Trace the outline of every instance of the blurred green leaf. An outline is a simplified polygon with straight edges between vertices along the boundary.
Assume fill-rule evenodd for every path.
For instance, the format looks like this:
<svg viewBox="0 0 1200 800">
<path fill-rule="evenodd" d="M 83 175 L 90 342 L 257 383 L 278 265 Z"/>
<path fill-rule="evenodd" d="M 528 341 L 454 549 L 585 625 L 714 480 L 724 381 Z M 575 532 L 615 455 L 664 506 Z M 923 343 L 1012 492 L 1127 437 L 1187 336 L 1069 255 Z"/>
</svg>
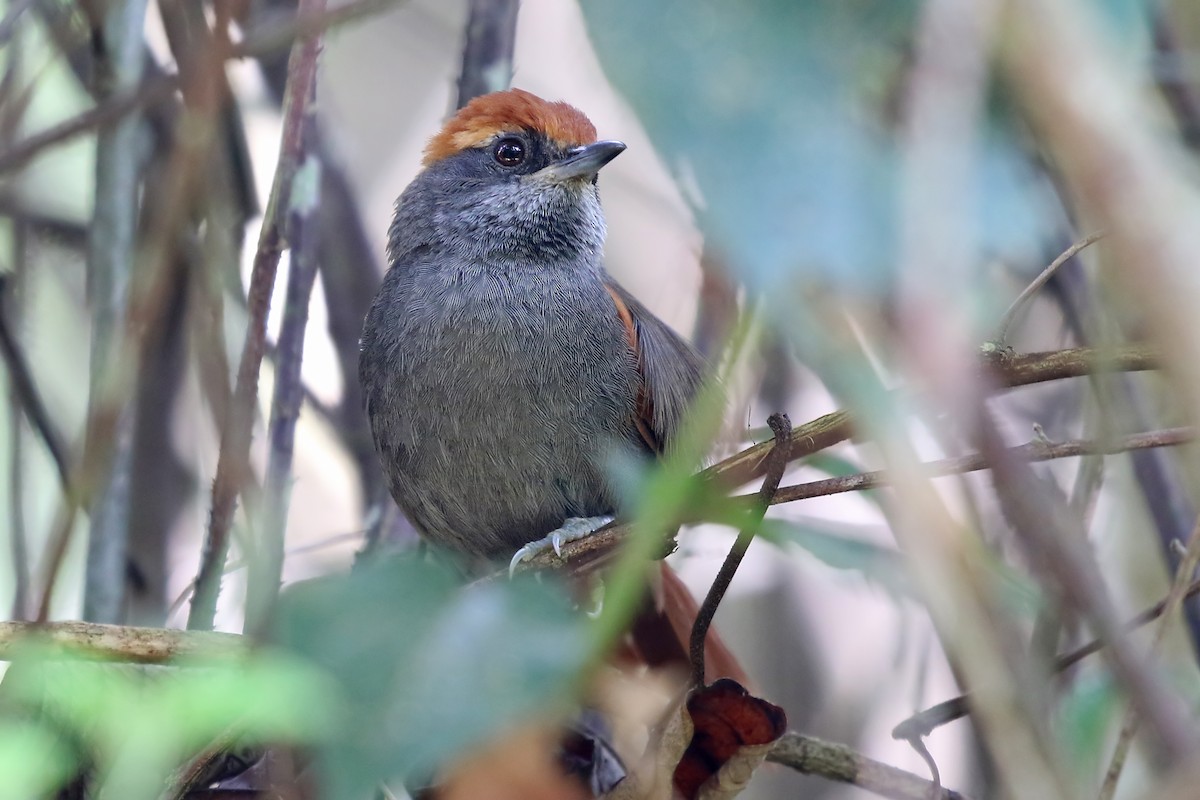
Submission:
<svg viewBox="0 0 1200 800">
<path fill-rule="evenodd" d="M 560 711 L 569 696 L 587 655 L 587 620 L 573 610 L 564 593 L 554 586 L 529 579 L 461 587 L 449 568 L 412 557 L 371 566 L 350 576 L 312 581 L 288 591 L 282 601 L 276 635 L 280 642 L 323 667 L 336 679 L 346 700 L 346 725 L 320 756 L 327 797 L 357 798 L 381 781 L 395 776 L 424 778 L 426 772 L 505 726 L 535 714 Z"/>
<path fill-rule="evenodd" d="M 775 544 L 798 546 L 828 566 L 841 571 L 857 572 L 869 582 L 882 588 L 894 597 L 909 597 L 913 591 L 910 579 L 901 554 L 894 549 L 865 541 L 847 534 L 854 526 L 816 519 L 794 520 L 769 519 L 764 521 L 759 535 Z"/>
<path fill-rule="evenodd" d="M 738 4 L 711 0 L 665 0 L 649 4 L 631 0 L 582 0 L 590 35 L 608 76 L 634 107 L 659 151 L 691 197 L 710 244 L 756 289 L 778 290 L 795 282 L 831 282 L 876 290 L 888 281 L 898 247 L 899 158 L 894 136 L 896 111 L 903 93 L 905 62 L 919 4 L 913 0 L 752 0 Z M 985 130 L 969 177 L 980 249 L 992 256 L 1008 253 L 1028 254 L 1056 221 L 1050 188 L 1019 145 L 1014 121 L 1002 120 Z"/>
<path fill-rule="evenodd" d="M 51 731 L 38 723 L 7 721 L 0 725 L 0 798 L 32 798 L 42 796 L 61 785 L 68 777 L 75 766 L 75 754 Z"/>
<path fill-rule="evenodd" d="M 1109 752 L 1110 728 L 1122 707 L 1120 694 L 1105 671 L 1084 670 L 1077 678 L 1066 685 L 1060 709 L 1058 730 L 1076 774 L 1083 781 L 1092 781 L 1098 775 Z"/>
<path fill-rule="evenodd" d="M 333 733 L 335 697 L 331 682 L 298 660 L 262 652 L 242 662 L 171 667 L 152 667 L 79 661 L 52 661 L 33 648 L 15 662 L 4 680 L 5 696 L 34 714 L 47 716 L 89 745 L 109 795 L 127 800 L 157 797 L 166 777 L 186 759 L 214 742 L 247 739 L 257 742 L 310 742 Z"/>
<path fill-rule="evenodd" d="M 800 520 L 767 519 L 758 535 L 779 546 L 790 545 L 798 546 L 831 568 L 842 571 L 857 572 L 869 582 L 882 588 L 894 597 L 912 597 L 914 591 L 902 554 L 896 549 L 866 541 L 856 536 L 856 526 L 825 520 L 807 518 Z M 991 554 L 984 556 L 983 562 L 992 578 L 1000 600 L 1014 613 L 1028 619 L 1036 615 L 1042 604 L 1041 594 L 1033 581 Z"/>
</svg>

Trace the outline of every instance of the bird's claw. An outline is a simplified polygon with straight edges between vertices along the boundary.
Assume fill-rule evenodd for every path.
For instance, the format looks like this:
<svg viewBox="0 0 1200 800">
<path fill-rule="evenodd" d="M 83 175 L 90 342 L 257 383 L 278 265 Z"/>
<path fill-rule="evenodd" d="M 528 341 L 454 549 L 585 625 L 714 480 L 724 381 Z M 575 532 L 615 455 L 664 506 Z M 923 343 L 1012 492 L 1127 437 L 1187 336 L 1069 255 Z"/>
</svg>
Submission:
<svg viewBox="0 0 1200 800">
<path fill-rule="evenodd" d="M 549 548 L 561 559 L 563 545 L 582 538 L 611 523 L 615 517 L 609 515 L 590 517 L 573 517 L 566 519 L 562 525 L 542 539 L 527 544 L 516 551 L 509 564 L 509 577 L 513 576 L 519 564 L 534 557 Z"/>
</svg>

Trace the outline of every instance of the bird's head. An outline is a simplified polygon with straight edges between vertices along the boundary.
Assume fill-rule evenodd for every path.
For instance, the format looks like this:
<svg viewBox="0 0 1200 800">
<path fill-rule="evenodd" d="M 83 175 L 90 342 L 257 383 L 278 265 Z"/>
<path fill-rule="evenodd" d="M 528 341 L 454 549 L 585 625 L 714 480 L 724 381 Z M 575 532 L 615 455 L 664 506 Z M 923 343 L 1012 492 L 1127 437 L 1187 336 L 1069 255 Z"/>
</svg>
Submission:
<svg viewBox="0 0 1200 800">
<path fill-rule="evenodd" d="M 479 96 L 463 108 L 428 143 L 421 172 L 400 198 L 390 237 L 392 260 L 419 246 L 445 247 L 472 258 L 537 265 L 586 259 L 598 263 L 606 230 L 596 188 L 597 172 L 626 148 L 620 141 L 597 141 L 595 127 L 581 111 L 563 102 L 549 102 L 520 89 Z"/>
</svg>

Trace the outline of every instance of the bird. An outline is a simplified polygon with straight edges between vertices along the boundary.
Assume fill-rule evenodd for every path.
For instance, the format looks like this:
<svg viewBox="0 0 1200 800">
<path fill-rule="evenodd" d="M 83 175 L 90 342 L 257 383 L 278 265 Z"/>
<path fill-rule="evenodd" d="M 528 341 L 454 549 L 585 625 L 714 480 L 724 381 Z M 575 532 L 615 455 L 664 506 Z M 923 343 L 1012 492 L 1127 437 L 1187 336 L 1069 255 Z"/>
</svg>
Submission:
<svg viewBox="0 0 1200 800">
<path fill-rule="evenodd" d="M 694 348 L 610 276 L 604 266 L 605 221 L 598 190 L 598 172 L 627 148 L 620 141 L 598 140 L 595 125 L 575 106 L 512 89 L 477 97 L 457 112 L 427 144 L 420 172 L 399 197 L 388 234 L 386 275 L 364 322 L 360 345 L 360 378 L 370 428 L 391 495 L 427 542 L 468 556 L 521 559 L 590 532 L 610 522 L 620 509 L 619 488 L 610 468 L 615 453 L 649 460 L 661 457 L 678 441 L 681 424 L 708 371 Z"/>
</svg>

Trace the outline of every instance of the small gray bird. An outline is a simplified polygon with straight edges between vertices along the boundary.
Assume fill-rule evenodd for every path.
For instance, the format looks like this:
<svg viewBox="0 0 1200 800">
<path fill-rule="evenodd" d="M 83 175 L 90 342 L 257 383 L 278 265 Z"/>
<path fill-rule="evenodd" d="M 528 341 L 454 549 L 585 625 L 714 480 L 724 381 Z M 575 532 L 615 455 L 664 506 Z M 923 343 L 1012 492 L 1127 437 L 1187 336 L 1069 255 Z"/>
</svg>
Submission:
<svg viewBox="0 0 1200 800">
<path fill-rule="evenodd" d="M 477 98 L 460 111 L 427 145 L 423 170 L 400 196 L 389 235 L 389 269 L 365 323 L 361 341 L 360 374 L 368 417 L 392 496 L 422 534 L 433 544 L 489 559 L 516 553 L 517 560 L 550 543 L 554 546 L 606 523 L 617 510 L 617 491 L 604 465 L 614 447 L 654 457 L 669 446 L 702 379 L 702 362 L 690 346 L 606 274 L 602 254 L 606 228 L 596 186 L 598 171 L 626 148 L 621 142 L 597 141 L 594 125 L 576 108 L 513 89 Z"/>
</svg>

